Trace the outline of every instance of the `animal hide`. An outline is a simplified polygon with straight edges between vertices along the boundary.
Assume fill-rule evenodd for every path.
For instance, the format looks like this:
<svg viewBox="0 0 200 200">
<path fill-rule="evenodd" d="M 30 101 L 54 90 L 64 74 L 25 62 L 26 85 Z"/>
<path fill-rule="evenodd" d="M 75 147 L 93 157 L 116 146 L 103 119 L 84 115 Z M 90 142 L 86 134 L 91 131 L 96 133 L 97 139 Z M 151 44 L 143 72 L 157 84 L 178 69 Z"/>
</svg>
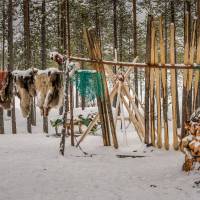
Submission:
<svg viewBox="0 0 200 200">
<path fill-rule="evenodd" d="M 41 111 L 41 114 L 44 116 L 48 116 L 49 112 L 52 109 L 50 108 L 58 107 L 62 104 L 63 100 L 63 92 L 62 79 L 62 75 L 60 71 L 54 68 L 50 68 L 52 69 L 42 70 L 41 69 L 38 73 L 35 78 L 35 85 L 37 96 L 37 104 Z"/>
<path fill-rule="evenodd" d="M 18 70 L 13 71 L 14 80 L 16 91 L 16 93 L 20 100 L 20 106 L 22 113 L 23 117 L 28 117 L 30 113 L 32 104 L 32 98 L 37 95 L 36 94 L 34 82 L 34 77 L 37 72 L 37 69 L 29 69 L 24 71 Z"/>
<path fill-rule="evenodd" d="M 50 59 L 56 62 L 60 65 L 62 65 L 64 62 L 64 56 L 63 56 L 57 52 L 50 52 Z"/>
<path fill-rule="evenodd" d="M 12 89 L 12 82 L 13 84 L 12 74 L 9 72 L 4 71 L 0 71 L 0 106 L 5 109 L 9 109 L 11 108 L 13 92 Z"/>
<path fill-rule="evenodd" d="M 58 63 L 59 66 L 63 65 L 65 60 L 65 57 L 60 54 L 61 53 L 55 52 L 50 52 L 50 59 Z M 68 67 L 69 77 L 72 77 L 74 75 L 75 71 L 81 68 L 81 67 L 80 63 L 76 62 L 75 63 L 71 62 L 72 63 L 69 63 L 67 67 Z"/>
</svg>

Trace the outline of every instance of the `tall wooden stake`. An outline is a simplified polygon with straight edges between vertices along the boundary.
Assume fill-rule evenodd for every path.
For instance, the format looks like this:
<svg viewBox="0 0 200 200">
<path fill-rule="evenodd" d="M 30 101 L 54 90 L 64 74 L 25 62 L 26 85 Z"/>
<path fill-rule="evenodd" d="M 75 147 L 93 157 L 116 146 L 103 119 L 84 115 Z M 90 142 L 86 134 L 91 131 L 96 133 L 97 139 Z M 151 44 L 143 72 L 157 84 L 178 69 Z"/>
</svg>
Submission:
<svg viewBox="0 0 200 200">
<path fill-rule="evenodd" d="M 154 68 L 150 68 L 150 121 L 151 127 L 150 125 L 151 137 L 151 142 L 154 147 L 155 145 L 155 139 L 156 141 L 155 134 L 155 118 L 154 113 L 155 115 L 154 106 L 154 92 L 155 94 L 154 88 L 155 72 Z M 154 21 L 152 21 L 151 26 L 152 26 L 151 35 L 151 65 L 154 65 L 155 63 L 155 28 Z"/>
<path fill-rule="evenodd" d="M 150 68 L 145 68 L 145 144 L 149 144 L 150 135 L 150 131 L 149 124 L 150 126 L 149 117 L 149 100 L 150 82 Z M 146 44 L 146 55 L 147 55 L 146 59 L 146 63 L 149 64 L 150 64 L 151 60 L 151 28 L 152 16 L 150 15 L 148 16 L 147 27 Z"/>
<path fill-rule="evenodd" d="M 164 69 L 161 70 L 162 76 L 162 86 L 163 104 L 163 112 L 164 130 L 164 145 L 166 150 L 170 149 L 169 148 L 169 141 L 168 124 L 168 113 L 167 115 L 168 107 L 168 103 L 167 86 L 167 69 L 162 68 Z M 165 65 L 166 61 L 165 52 L 164 40 L 163 31 L 163 19 L 161 15 L 160 20 L 159 30 L 160 34 L 160 50 L 161 64 L 164 65 Z"/>
<path fill-rule="evenodd" d="M 172 102 L 172 106 L 173 124 L 173 146 L 175 150 L 178 150 L 179 146 L 178 144 L 177 129 L 177 105 L 176 96 L 177 98 L 176 91 L 176 76 L 175 69 L 171 69 L 171 84 Z M 175 37 L 174 39 L 175 34 L 175 30 L 174 25 L 175 24 L 171 23 L 170 28 L 170 64 L 175 64 L 175 60 L 174 49 L 175 48 L 174 43 Z"/>
</svg>

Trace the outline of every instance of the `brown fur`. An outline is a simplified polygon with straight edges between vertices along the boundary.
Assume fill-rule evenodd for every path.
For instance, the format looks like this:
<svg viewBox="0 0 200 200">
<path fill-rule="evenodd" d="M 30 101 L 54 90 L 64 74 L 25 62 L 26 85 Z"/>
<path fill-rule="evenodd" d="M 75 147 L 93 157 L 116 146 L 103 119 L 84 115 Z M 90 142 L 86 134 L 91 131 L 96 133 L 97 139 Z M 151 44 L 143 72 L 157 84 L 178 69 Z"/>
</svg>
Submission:
<svg viewBox="0 0 200 200">
<path fill-rule="evenodd" d="M 187 157 L 189 156 L 185 156 L 185 162 L 182 167 L 182 170 L 187 172 L 193 170 L 193 167 L 194 159 L 191 159 Z"/>
<path fill-rule="evenodd" d="M 5 81 L 4 79 L 4 83 L 1 88 L 0 93 L 0 106 L 5 109 L 10 109 L 12 104 L 12 100 L 13 92 L 12 87 L 13 89 L 13 78 L 11 73 L 9 72 L 8 72 Z"/>
<path fill-rule="evenodd" d="M 38 99 L 38 105 L 41 111 L 41 114 L 45 116 L 48 116 L 48 114 L 51 109 L 51 108 L 59 106 L 61 104 L 63 97 L 63 91 L 61 74 L 57 72 L 53 71 L 49 71 L 49 73 L 42 73 L 36 76 L 35 79 L 35 85 L 37 93 Z"/>
<path fill-rule="evenodd" d="M 24 117 L 28 117 L 30 113 L 31 109 L 32 101 L 32 99 L 36 94 L 34 82 L 34 78 L 36 71 L 30 70 L 24 71 L 24 74 L 26 75 L 20 75 L 20 72 L 17 71 L 13 73 L 15 77 L 15 79 L 14 77 L 15 83 L 17 95 L 19 97 L 20 101 L 20 105 L 23 116 Z"/>
</svg>

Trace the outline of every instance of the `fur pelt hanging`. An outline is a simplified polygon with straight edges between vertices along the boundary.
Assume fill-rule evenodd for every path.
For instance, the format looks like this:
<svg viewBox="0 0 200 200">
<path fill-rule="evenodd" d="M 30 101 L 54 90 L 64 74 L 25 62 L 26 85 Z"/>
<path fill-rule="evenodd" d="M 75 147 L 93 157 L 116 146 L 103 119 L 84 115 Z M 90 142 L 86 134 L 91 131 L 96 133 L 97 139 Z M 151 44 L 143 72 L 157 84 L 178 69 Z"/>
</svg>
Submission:
<svg viewBox="0 0 200 200">
<path fill-rule="evenodd" d="M 63 101 L 63 91 L 62 78 L 62 74 L 58 69 L 54 68 L 49 68 L 51 69 L 43 70 L 39 70 L 36 76 L 35 77 L 35 85 L 37 96 L 37 104 L 41 111 L 41 114 L 44 116 L 48 116 L 50 109 L 52 108 L 61 106 Z"/>
<path fill-rule="evenodd" d="M 50 59 L 56 62 L 59 66 L 64 65 L 64 62 L 66 58 L 64 56 L 57 52 L 50 52 Z M 79 62 L 71 62 L 67 64 L 67 67 L 69 74 L 70 79 L 74 74 L 75 72 L 81 68 L 81 66 Z M 64 68 L 63 70 L 65 70 Z"/>
<path fill-rule="evenodd" d="M 21 71 L 23 70 L 16 70 L 12 72 L 14 79 L 15 87 L 16 91 L 16 95 L 19 97 L 20 101 L 20 106 L 22 113 L 23 117 L 28 117 L 30 113 L 32 104 L 32 100 L 36 95 L 35 87 L 34 82 L 34 77 L 38 70 L 36 69 L 28 69 L 28 70 Z"/>
<path fill-rule="evenodd" d="M 56 62 L 60 65 L 62 65 L 64 62 L 64 55 L 63 57 L 60 53 L 56 52 L 50 52 L 50 59 L 55 61 Z"/>
<path fill-rule="evenodd" d="M 12 74 L 10 72 L 4 71 L 0 71 L 0 106 L 5 109 L 10 109 L 12 104 L 13 88 L 12 90 L 13 85 L 13 81 Z"/>
</svg>

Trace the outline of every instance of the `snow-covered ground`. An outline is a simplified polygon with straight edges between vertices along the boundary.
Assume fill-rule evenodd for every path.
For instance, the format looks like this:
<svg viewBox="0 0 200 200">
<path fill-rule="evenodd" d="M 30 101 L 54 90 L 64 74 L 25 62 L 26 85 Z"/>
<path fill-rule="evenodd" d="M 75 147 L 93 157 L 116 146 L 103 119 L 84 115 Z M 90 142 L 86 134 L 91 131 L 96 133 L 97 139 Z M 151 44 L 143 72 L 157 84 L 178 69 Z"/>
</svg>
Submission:
<svg viewBox="0 0 200 200">
<path fill-rule="evenodd" d="M 26 134 L 26 120 L 22 119 L 18 106 L 17 107 L 17 116 L 18 134 L 14 135 L 10 134 L 10 120 L 6 117 L 6 135 L 0 135 L 0 200 L 147 200 L 197 200 L 200 196 L 200 176 L 199 172 L 186 173 L 181 171 L 181 167 L 183 163 L 184 157 L 181 152 L 159 150 L 145 147 L 141 144 L 131 124 L 127 130 L 127 137 L 128 145 L 120 130 L 118 133 L 120 147 L 117 151 L 112 147 L 102 147 L 102 138 L 99 136 L 87 136 L 81 145 L 84 151 L 85 151 L 93 156 L 84 156 L 79 149 L 70 146 L 68 138 L 64 157 L 59 155 L 59 138 L 49 137 L 42 133 L 41 117 L 37 119 L 37 127 L 33 127 L 33 134 Z M 116 155 L 128 155 L 145 156 L 141 158 L 120 158 Z M 53 111 L 50 118 L 53 118 L 57 112 Z M 53 129 L 50 129 L 50 133 L 53 133 Z"/>
</svg>

